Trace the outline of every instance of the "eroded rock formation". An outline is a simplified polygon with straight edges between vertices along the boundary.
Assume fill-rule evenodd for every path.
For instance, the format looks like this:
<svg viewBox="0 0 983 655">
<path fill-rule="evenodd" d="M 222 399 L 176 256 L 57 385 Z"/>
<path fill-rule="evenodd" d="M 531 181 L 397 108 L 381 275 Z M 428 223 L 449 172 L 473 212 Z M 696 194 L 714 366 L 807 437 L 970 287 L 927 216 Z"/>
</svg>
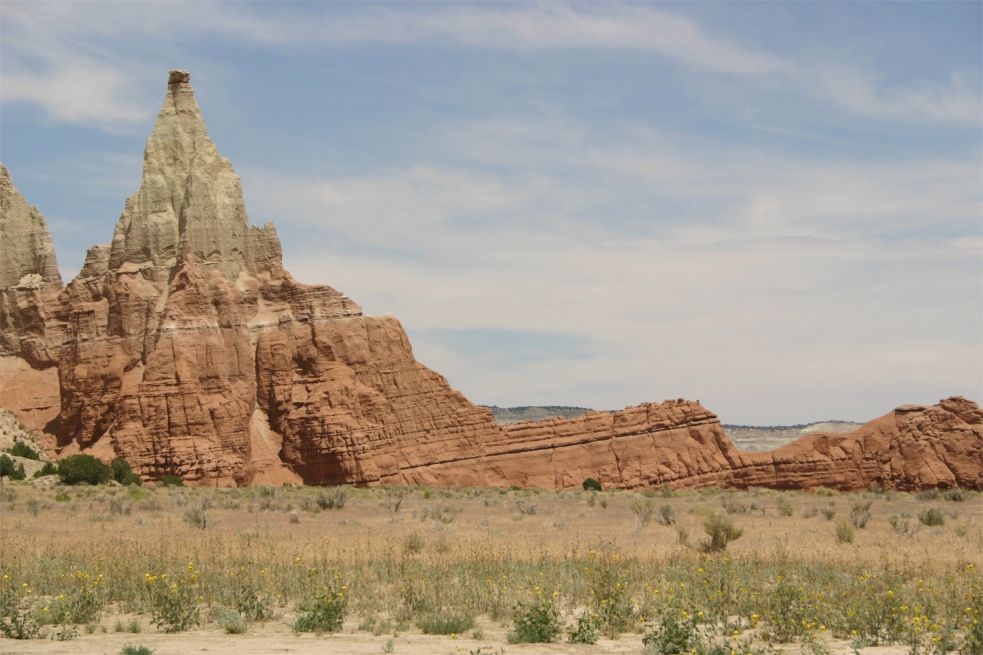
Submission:
<svg viewBox="0 0 983 655">
<path fill-rule="evenodd" d="M 717 417 L 695 402 L 679 400 L 569 418 L 497 427 L 489 411 L 474 405 L 414 358 L 408 338 L 395 317 L 365 317 L 356 303 L 330 287 L 299 284 L 283 269 L 280 243 L 272 225 L 250 226 L 237 174 L 211 141 L 185 71 L 171 71 L 163 107 L 147 143 L 141 187 L 126 202 L 110 243 L 91 247 L 79 275 L 62 289 L 45 221 L 17 194 L 4 168 L 0 180 L 0 256 L 0 405 L 14 409 L 30 428 L 45 430 L 51 448 L 63 455 L 84 450 L 108 459 L 120 455 L 148 480 L 174 472 L 194 484 L 221 485 L 303 483 L 574 486 L 593 476 L 609 487 L 701 485 L 864 488 L 874 483 L 905 488 L 942 485 L 983 486 L 983 417 L 971 402 L 953 398 L 931 408 L 901 409 L 848 435 L 813 435 L 771 453 L 742 453 L 724 435 Z"/>
<path fill-rule="evenodd" d="M 612 488 L 650 487 L 665 484 L 675 488 L 714 486 L 740 488 L 759 486 L 786 489 L 809 489 L 823 487 L 854 491 L 877 485 L 887 488 L 912 490 L 939 487 L 983 488 L 983 413 L 975 403 L 957 396 L 932 406 L 904 406 L 849 433 L 833 434 L 813 433 L 772 452 L 739 452 L 723 431 L 718 418 L 696 402 L 680 400 L 634 407 L 616 413 L 596 412 L 574 419 L 531 422 L 505 426 L 506 439 L 489 449 L 483 465 L 511 483 L 549 488 L 574 486 L 591 476 Z"/>
</svg>

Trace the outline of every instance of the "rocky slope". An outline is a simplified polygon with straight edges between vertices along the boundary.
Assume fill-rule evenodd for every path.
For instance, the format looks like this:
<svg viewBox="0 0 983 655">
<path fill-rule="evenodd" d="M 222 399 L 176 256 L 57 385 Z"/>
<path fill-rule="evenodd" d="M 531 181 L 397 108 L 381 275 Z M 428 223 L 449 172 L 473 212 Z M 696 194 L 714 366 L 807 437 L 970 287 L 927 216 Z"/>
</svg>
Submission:
<svg viewBox="0 0 983 655">
<path fill-rule="evenodd" d="M 272 224 L 255 228 L 248 221 L 238 177 L 211 141 L 185 71 L 172 71 L 163 105 L 147 144 L 140 188 L 126 202 L 110 243 L 91 247 L 80 274 L 62 289 L 44 219 L 19 196 L 3 170 L 0 312 L 0 405 L 12 408 L 29 427 L 45 429 L 46 447 L 63 455 L 85 450 L 106 459 L 121 455 L 147 480 L 174 472 L 194 484 L 221 485 L 308 483 L 577 486 L 588 476 L 614 487 L 703 485 L 861 488 L 876 482 L 890 486 L 948 485 L 981 486 L 983 421 L 972 403 L 954 398 L 932 408 L 904 409 L 846 436 L 814 435 L 772 453 L 742 453 L 725 434 L 716 416 L 697 403 L 679 400 L 575 417 L 497 427 L 489 410 L 474 405 L 415 359 L 405 332 L 395 317 L 365 317 L 356 303 L 330 287 L 299 284 L 283 269 L 280 244 Z"/>
</svg>

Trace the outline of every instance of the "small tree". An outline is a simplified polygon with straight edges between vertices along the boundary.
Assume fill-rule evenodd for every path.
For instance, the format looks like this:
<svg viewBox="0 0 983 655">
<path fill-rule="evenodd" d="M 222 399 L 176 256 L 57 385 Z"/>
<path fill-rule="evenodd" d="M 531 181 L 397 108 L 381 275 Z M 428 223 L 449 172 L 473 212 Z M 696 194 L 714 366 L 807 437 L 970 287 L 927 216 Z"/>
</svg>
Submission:
<svg viewBox="0 0 983 655">
<path fill-rule="evenodd" d="M 10 457 L 4 454 L 0 456 L 0 477 L 6 476 L 13 480 L 23 480 L 26 476 L 23 464 L 15 463 Z"/>
<path fill-rule="evenodd" d="M 39 461 L 40 458 L 39 454 L 26 443 L 18 441 L 14 443 L 12 447 L 9 448 L 7 452 L 11 455 Z"/>
<path fill-rule="evenodd" d="M 90 455 L 84 454 L 70 456 L 58 462 L 58 473 L 63 483 L 69 485 L 84 483 L 92 485 L 98 485 L 109 481 L 112 477 L 112 469 L 101 461 Z"/>
<path fill-rule="evenodd" d="M 122 484 L 127 485 L 141 485 L 142 481 L 139 476 L 134 473 L 126 460 L 120 457 L 116 457 L 111 463 L 111 467 L 113 479 Z"/>
<path fill-rule="evenodd" d="M 583 481 L 582 486 L 585 491 L 602 491 L 602 485 L 597 479 L 593 478 L 587 478 Z"/>
</svg>

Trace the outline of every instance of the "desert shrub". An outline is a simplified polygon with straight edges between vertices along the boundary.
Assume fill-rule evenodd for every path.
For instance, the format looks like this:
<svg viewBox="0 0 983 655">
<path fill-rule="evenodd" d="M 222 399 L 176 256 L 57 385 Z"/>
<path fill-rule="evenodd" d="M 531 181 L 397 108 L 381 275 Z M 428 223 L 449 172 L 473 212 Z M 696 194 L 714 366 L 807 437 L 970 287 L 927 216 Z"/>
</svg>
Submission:
<svg viewBox="0 0 983 655">
<path fill-rule="evenodd" d="M 534 503 L 520 500 L 516 500 L 514 504 L 520 515 L 535 515 L 537 511 L 537 505 Z"/>
<path fill-rule="evenodd" d="M 942 526 L 945 522 L 945 517 L 940 510 L 933 508 L 928 508 L 920 511 L 918 515 L 918 520 L 923 524 L 927 526 Z"/>
<path fill-rule="evenodd" d="M 183 487 L 184 483 L 183 479 L 179 476 L 175 474 L 165 474 L 160 480 L 160 485 L 166 487 Z"/>
<path fill-rule="evenodd" d="M 579 616 L 574 629 L 569 632 L 569 641 L 572 643 L 587 644 L 595 644 L 599 637 L 599 627 L 597 618 L 593 613 L 588 610 Z"/>
<path fill-rule="evenodd" d="M 424 541 L 422 536 L 415 532 L 405 536 L 403 540 L 403 549 L 406 554 L 416 554 L 422 552 L 424 545 Z"/>
<path fill-rule="evenodd" d="M 404 500 L 407 494 L 407 490 L 402 487 L 390 487 L 385 490 L 385 499 L 383 503 L 386 508 L 390 511 L 394 518 L 396 513 L 400 511 Z"/>
<path fill-rule="evenodd" d="M 130 466 L 124 458 L 118 457 L 112 461 L 110 467 L 112 471 L 112 476 L 114 480 L 124 485 L 133 485 L 138 486 L 142 484 L 140 477 L 133 472 Z"/>
<path fill-rule="evenodd" d="M 247 624 L 243 617 L 235 610 L 224 608 L 220 608 L 216 610 L 214 617 L 214 622 L 222 628 L 226 634 L 242 634 L 246 632 L 247 628 Z"/>
<path fill-rule="evenodd" d="M 78 454 L 64 458 L 58 462 L 58 473 L 62 483 L 69 485 L 83 484 L 95 485 L 102 484 L 109 481 L 112 476 L 112 470 L 105 464 L 91 455 Z"/>
<path fill-rule="evenodd" d="M 31 639 L 40 636 L 40 626 L 36 618 L 34 610 L 35 600 L 30 589 L 26 585 L 19 587 L 9 583 L 8 576 L 4 576 L 4 580 L 0 584 L 0 634 L 10 639 Z"/>
<path fill-rule="evenodd" d="M 341 630 L 348 608 L 348 598 L 347 587 L 331 583 L 311 594 L 301 601 L 297 617 L 292 628 L 297 632 L 336 632 Z"/>
<path fill-rule="evenodd" d="M 125 645 L 120 652 L 120 655 L 154 655 L 154 651 L 145 646 Z"/>
<path fill-rule="evenodd" d="M 39 470 L 34 473 L 33 477 L 38 478 L 50 475 L 54 475 L 58 473 L 57 467 L 54 463 L 50 462 L 45 462 Z"/>
<path fill-rule="evenodd" d="M 207 526 L 207 515 L 208 503 L 205 501 L 201 501 L 190 507 L 185 510 L 182 517 L 185 523 L 204 530 Z"/>
<path fill-rule="evenodd" d="M 865 528 L 872 514 L 870 510 L 872 504 L 870 500 L 856 501 L 851 508 L 850 519 L 851 524 L 856 528 L 861 529 Z"/>
<path fill-rule="evenodd" d="M 903 513 L 899 515 L 893 514 L 888 518 L 888 523 L 896 533 L 902 536 L 910 538 L 914 536 L 915 531 L 910 522 L 910 515 Z"/>
<path fill-rule="evenodd" d="M 516 607 L 513 618 L 513 629 L 508 635 L 508 642 L 513 643 L 548 643 L 554 641 L 561 632 L 562 627 L 559 610 L 553 597 L 547 594 L 537 593 L 531 602 L 519 602 Z"/>
<path fill-rule="evenodd" d="M 460 512 L 460 508 L 449 505 L 432 505 L 424 508 L 421 514 L 421 521 L 432 520 L 446 524 L 452 523 Z M 530 509 L 524 505 L 520 505 L 519 511 L 524 513 L 535 513 L 535 505 Z M 524 508 L 527 512 L 523 512 Z"/>
<path fill-rule="evenodd" d="M 326 510 L 342 509 L 346 505 L 348 498 L 348 492 L 347 487 L 337 487 L 329 491 L 320 491 L 315 498 L 315 502 L 320 509 Z"/>
<path fill-rule="evenodd" d="M 9 457 L 6 454 L 0 455 L 0 478 L 5 476 L 13 480 L 21 480 L 25 479 L 26 475 L 23 465 L 24 464 L 16 463 Z"/>
<path fill-rule="evenodd" d="M 785 516 L 793 516 L 794 510 L 792 503 L 788 499 L 783 496 L 779 496 L 776 500 L 776 504 L 780 515 Z"/>
<path fill-rule="evenodd" d="M 93 575 L 85 571 L 77 570 L 72 573 L 72 586 L 70 590 L 58 596 L 51 602 L 47 612 L 45 622 L 56 624 L 81 624 L 90 623 L 98 619 L 104 605 L 104 601 L 100 590 L 102 579 L 101 575 Z"/>
<path fill-rule="evenodd" d="M 591 597 L 589 610 L 593 612 L 599 629 L 606 635 L 613 637 L 629 628 L 634 611 L 631 596 L 629 581 L 623 563 L 616 554 L 597 555 L 590 560 L 586 569 Z"/>
<path fill-rule="evenodd" d="M 227 584 L 223 585 L 222 593 L 220 597 L 223 604 L 237 611 L 247 621 L 252 622 L 265 621 L 274 617 L 276 601 L 274 596 L 264 584 L 255 576 L 249 575 L 247 571 L 241 570 L 229 576 Z"/>
<path fill-rule="evenodd" d="M 723 508 L 727 514 L 740 514 L 747 513 L 749 509 L 748 505 L 740 501 L 731 494 L 727 494 L 721 496 L 721 503 Z"/>
<path fill-rule="evenodd" d="M 469 613 L 454 610 L 442 609 L 424 613 L 416 618 L 416 625 L 424 634 L 447 635 L 464 633 L 474 627 L 474 616 Z"/>
<path fill-rule="evenodd" d="M 659 509 L 657 520 L 660 524 L 667 526 L 672 525 L 676 523 L 676 515 L 674 509 L 669 504 L 663 504 Z"/>
<path fill-rule="evenodd" d="M 643 655 L 677 655 L 694 651 L 699 639 L 696 617 L 687 612 L 671 606 L 663 612 L 654 627 L 647 630 L 643 637 Z"/>
<path fill-rule="evenodd" d="M 704 529 L 709 538 L 701 543 L 701 550 L 707 553 L 719 552 L 725 550 L 729 543 L 741 537 L 743 533 L 741 529 L 734 526 L 733 522 L 724 516 L 712 511 L 706 518 L 704 522 Z"/>
<path fill-rule="evenodd" d="M 843 544 L 848 544 L 853 543 L 854 537 L 854 528 L 851 522 L 842 519 L 837 521 L 835 533 L 837 542 Z"/>
<path fill-rule="evenodd" d="M 956 502 L 960 502 L 964 501 L 967 495 L 965 491 L 959 487 L 955 487 L 945 491 L 943 494 L 943 498 L 947 501 Z"/>
<path fill-rule="evenodd" d="M 40 455 L 26 443 L 18 441 L 13 444 L 7 451 L 10 455 L 35 460 L 40 460 Z"/>
<path fill-rule="evenodd" d="M 635 518 L 639 522 L 640 527 L 644 527 L 650 523 L 653 517 L 655 509 L 653 501 L 647 497 L 640 499 L 636 499 L 631 505 L 630 509 Z"/>
<path fill-rule="evenodd" d="M 583 480 L 582 486 L 584 491 L 602 491 L 602 485 L 597 479 L 593 478 L 587 478 Z"/>
<path fill-rule="evenodd" d="M 826 507 L 825 507 L 820 510 L 823 516 L 827 520 L 831 520 L 835 517 L 836 512 L 835 508 L 831 505 Z"/>
<path fill-rule="evenodd" d="M 199 597 L 199 572 L 189 563 L 187 570 L 176 576 L 145 574 L 145 584 L 151 610 L 151 620 L 161 631 L 169 633 L 184 631 L 200 623 Z"/>
</svg>

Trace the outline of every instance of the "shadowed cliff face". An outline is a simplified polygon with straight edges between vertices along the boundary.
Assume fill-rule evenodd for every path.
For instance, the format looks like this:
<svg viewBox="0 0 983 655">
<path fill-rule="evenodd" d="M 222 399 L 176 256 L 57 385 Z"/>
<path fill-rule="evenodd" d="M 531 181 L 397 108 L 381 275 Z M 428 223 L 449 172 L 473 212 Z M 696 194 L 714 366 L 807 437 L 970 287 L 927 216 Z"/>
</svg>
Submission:
<svg viewBox="0 0 983 655">
<path fill-rule="evenodd" d="M 874 483 L 903 488 L 981 485 L 983 419 L 973 402 L 953 398 L 931 408 L 901 409 L 848 435 L 812 435 L 772 453 L 743 453 L 734 448 L 715 416 L 696 402 L 680 400 L 570 418 L 496 427 L 489 410 L 475 406 L 415 359 L 405 333 L 395 317 L 364 317 L 358 305 L 330 287 L 301 285 L 283 270 L 280 244 L 272 224 L 259 228 L 248 223 L 238 176 L 210 139 L 186 72 L 172 70 L 162 108 L 146 146 L 141 187 L 126 202 L 110 243 L 91 247 L 79 275 L 62 289 L 44 219 L 17 194 L 4 168 L 0 182 L 3 215 L 0 248 L 0 400 L 36 427 L 44 426 L 62 456 L 84 450 L 106 459 L 121 455 L 147 480 L 174 472 L 194 484 L 221 485 L 303 483 L 577 486 L 590 476 L 610 487 L 676 485 L 866 488 Z"/>
</svg>

